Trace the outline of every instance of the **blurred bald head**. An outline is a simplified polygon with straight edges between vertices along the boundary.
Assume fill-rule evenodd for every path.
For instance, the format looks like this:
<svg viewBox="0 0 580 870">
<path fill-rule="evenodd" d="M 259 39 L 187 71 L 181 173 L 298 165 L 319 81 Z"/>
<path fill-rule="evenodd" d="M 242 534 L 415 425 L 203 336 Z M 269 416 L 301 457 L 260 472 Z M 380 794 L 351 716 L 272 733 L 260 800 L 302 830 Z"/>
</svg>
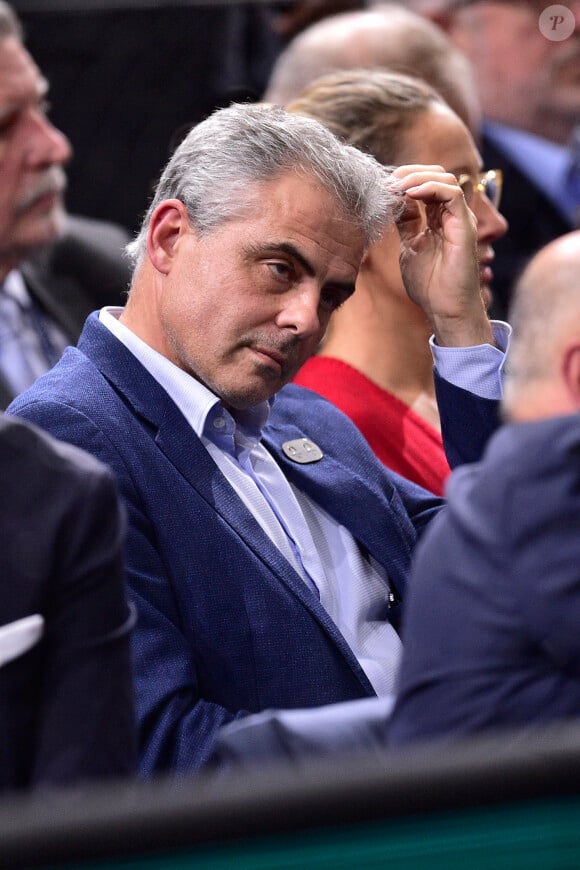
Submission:
<svg viewBox="0 0 580 870">
<path fill-rule="evenodd" d="M 517 283 L 510 318 L 514 331 L 509 351 L 503 407 L 508 418 L 518 420 L 534 419 L 580 411 L 580 230 L 560 237 L 545 247 L 532 259 Z"/>
<path fill-rule="evenodd" d="M 473 133 L 478 131 L 480 119 L 479 105 L 469 63 L 454 47 L 439 28 L 424 18 L 397 4 L 391 3 L 379 3 L 366 10 L 331 16 L 306 29 L 294 39 L 280 56 L 273 70 L 264 100 L 284 106 L 295 98 L 314 80 L 321 76 L 337 70 L 361 68 L 384 68 L 422 78 L 438 91 Z"/>
</svg>

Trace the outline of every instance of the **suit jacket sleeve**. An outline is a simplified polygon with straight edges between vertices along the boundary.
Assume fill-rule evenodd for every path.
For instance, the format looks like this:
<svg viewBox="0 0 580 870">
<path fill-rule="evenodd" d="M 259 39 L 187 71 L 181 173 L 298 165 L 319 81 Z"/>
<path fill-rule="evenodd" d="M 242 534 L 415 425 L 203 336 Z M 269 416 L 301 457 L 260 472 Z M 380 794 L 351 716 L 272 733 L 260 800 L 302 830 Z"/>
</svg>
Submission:
<svg viewBox="0 0 580 870">
<path fill-rule="evenodd" d="M 449 464 L 452 469 L 462 464 L 478 461 L 482 456 L 487 442 L 499 425 L 500 402 L 483 398 L 444 380 L 435 369 L 434 374 L 437 401 L 440 414 L 443 442 Z"/>
<path fill-rule="evenodd" d="M 130 655 L 130 630 L 134 620 L 126 602 L 122 564 L 122 546 L 123 530 L 114 480 L 108 471 L 97 469 L 93 461 L 76 480 L 69 480 L 66 494 L 53 493 L 54 500 L 67 498 L 60 515 L 52 577 L 55 591 L 50 593 L 46 613 L 46 633 L 37 748 L 31 783 L 58 785 L 90 778 L 117 777 L 135 772 L 136 764 L 136 728 Z"/>
</svg>

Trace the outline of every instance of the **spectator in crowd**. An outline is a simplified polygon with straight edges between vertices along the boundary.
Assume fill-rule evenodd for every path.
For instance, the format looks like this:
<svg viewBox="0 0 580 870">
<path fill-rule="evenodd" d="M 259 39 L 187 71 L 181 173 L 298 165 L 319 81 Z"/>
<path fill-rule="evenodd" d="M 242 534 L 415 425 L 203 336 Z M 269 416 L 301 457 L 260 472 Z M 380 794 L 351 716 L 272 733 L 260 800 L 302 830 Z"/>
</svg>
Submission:
<svg viewBox="0 0 580 870">
<path fill-rule="evenodd" d="M 264 708 L 311 706 L 378 695 L 390 700 L 401 649 L 396 626 L 410 558 L 416 541 L 442 501 L 384 468 L 350 420 L 325 400 L 289 382 L 320 342 L 333 311 L 351 295 L 365 247 L 398 215 L 403 275 L 410 296 L 426 309 L 434 330 L 442 402 L 452 410 L 448 443 L 478 456 L 494 402 L 469 393 L 470 380 L 496 383 L 503 356 L 481 300 L 475 222 L 455 177 L 437 167 L 400 167 L 390 176 L 374 158 L 340 142 L 320 123 L 268 105 L 242 104 L 220 110 L 192 129 L 168 162 L 131 253 L 135 264 L 129 299 L 124 309 L 106 309 L 89 317 L 77 348 L 69 348 L 55 368 L 12 404 L 10 411 L 93 453 L 114 470 L 130 517 L 126 558 L 129 585 L 138 610 L 134 652 L 141 772 L 196 770 L 212 755 L 216 731 L 226 722 Z M 449 362 L 459 383 L 444 378 Z"/>
<path fill-rule="evenodd" d="M 84 781 L 125 776 L 136 770 L 137 748 L 130 652 L 130 631 L 133 620 L 126 601 L 122 563 L 123 531 L 114 477 L 103 465 L 73 446 L 62 444 L 24 422 L 0 415 L 0 462 L 3 498 L 0 604 L 0 792 L 16 789 L 69 786 Z"/>
<path fill-rule="evenodd" d="M 503 406 L 506 423 L 489 443 L 482 462 L 456 470 L 448 488 L 448 507 L 429 528 L 417 551 L 403 631 L 404 649 L 398 698 L 390 730 L 393 746 L 424 739 L 448 740 L 489 729 L 539 725 L 580 715 L 580 544 L 577 527 L 580 508 L 580 232 L 573 232 L 552 242 L 532 259 L 517 285 L 510 315 L 514 331 L 508 359 Z"/>
<path fill-rule="evenodd" d="M 391 469 L 440 495 L 449 470 L 442 443 L 433 376 L 433 361 L 429 346 L 430 324 L 422 309 L 411 301 L 405 291 L 399 266 L 400 237 L 394 225 L 367 250 L 356 281 L 356 292 L 334 315 L 320 350 L 304 364 L 294 381 L 327 397 L 355 422 L 379 458 Z M 467 202 L 477 218 L 478 253 L 482 294 L 489 298 L 493 254 L 492 243 L 506 232 L 506 224 L 497 210 L 501 186 L 498 172 L 481 173 L 481 160 L 467 127 L 430 86 L 417 79 L 377 70 L 332 73 L 316 81 L 287 109 L 317 119 L 343 140 L 374 156 L 382 165 L 421 164 L 441 165 L 459 179 Z"/>
<path fill-rule="evenodd" d="M 496 257 L 493 314 L 506 318 L 512 284 L 532 255 L 551 240 L 577 227 L 580 204 L 580 11 L 580 1 L 567 0 L 557 6 L 568 10 L 551 38 L 548 22 L 541 23 L 541 17 L 551 5 L 545 0 L 410 0 L 409 5 L 430 18 L 442 27 L 454 44 L 467 56 L 473 67 L 483 110 L 482 154 L 485 165 L 498 167 L 503 171 L 506 193 L 502 203 L 502 209 L 511 229 L 497 246 Z"/>
<path fill-rule="evenodd" d="M 23 44 L 19 22 L 8 4 L 0 2 L 0 170 L 3 182 L 0 197 L 0 405 L 5 408 L 9 401 L 55 363 L 66 345 L 76 341 L 88 312 L 108 302 L 117 302 L 128 285 L 129 270 L 121 249 L 128 236 L 120 228 L 65 215 L 63 200 L 66 178 L 63 167 L 71 156 L 71 148 L 65 136 L 51 125 L 46 116 L 47 84 Z"/>
<path fill-rule="evenodd" d="M 371 9 L 331 16 L 309 27 L 293 39 L 279 56 L 272 70 L 263 99 L 283 106 L 295 99 L 314 80 L 333 71 L 364 68 L 382 68 L 422 78 L 438 91 L 475 136 L 478 132 L 480 120 L 479 103 L 469 64 L 437 26 L 411 11 L 393 3 L 379 3 Z"/>
</svg>

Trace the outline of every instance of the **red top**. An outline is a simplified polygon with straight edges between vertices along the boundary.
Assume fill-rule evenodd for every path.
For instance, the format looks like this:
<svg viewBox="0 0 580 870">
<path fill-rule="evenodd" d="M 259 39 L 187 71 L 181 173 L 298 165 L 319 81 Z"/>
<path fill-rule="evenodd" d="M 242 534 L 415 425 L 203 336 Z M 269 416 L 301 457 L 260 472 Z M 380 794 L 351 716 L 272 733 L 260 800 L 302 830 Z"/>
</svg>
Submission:
<svg viewBox="0 0 580 870">
<path fill-rule="evenodd" d="M 354 422 L 366 438 L 377 457 L 389 468 L 438 495 L 442 494 L 445 481 L 450 471 L 445 455 L 440 433 L 391 393 L 381 388 L 353 367 L 342 361 L 330 357 L 314 356 L 305 363 L 294 379 L 295 383 L 312 390 L 325 397 L 340 409 Z"/>
</svg>

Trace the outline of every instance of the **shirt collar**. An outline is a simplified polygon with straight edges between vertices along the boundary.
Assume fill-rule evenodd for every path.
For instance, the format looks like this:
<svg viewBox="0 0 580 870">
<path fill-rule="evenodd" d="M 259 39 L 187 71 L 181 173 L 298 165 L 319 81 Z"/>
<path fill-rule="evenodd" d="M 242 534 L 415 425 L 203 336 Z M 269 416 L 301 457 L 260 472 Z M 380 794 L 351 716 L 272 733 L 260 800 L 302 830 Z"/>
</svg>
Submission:
<svg viewBox="0 0 580 870">
<path fill-rule="evenodd" d="M 15 269 L 9 272 L 2 284 L 3 290 L 7 295 L 12 297 L 18 304 L 22 308 L 29 308 L 32 304 L 31 298 L 26 286 L 23 275 L 20 271 Z"/>
<path fill-rule="evenodd" d="M 122 308 L 102 308 L 99 315 L 100 322 L 121 341 L 165 390 L 178 407 L 199 438 L 205 437 L 227 452 L 236 454 L 236 445 L 255 443 L 260 439 L 262 430 L 267 421 L 273 399 L 258 404 L 247 410 L 236 412 L 235 417 L 224 408 L 219 398 L 204 385 L 149 346 L 119 320 Z"/>
</svg>

